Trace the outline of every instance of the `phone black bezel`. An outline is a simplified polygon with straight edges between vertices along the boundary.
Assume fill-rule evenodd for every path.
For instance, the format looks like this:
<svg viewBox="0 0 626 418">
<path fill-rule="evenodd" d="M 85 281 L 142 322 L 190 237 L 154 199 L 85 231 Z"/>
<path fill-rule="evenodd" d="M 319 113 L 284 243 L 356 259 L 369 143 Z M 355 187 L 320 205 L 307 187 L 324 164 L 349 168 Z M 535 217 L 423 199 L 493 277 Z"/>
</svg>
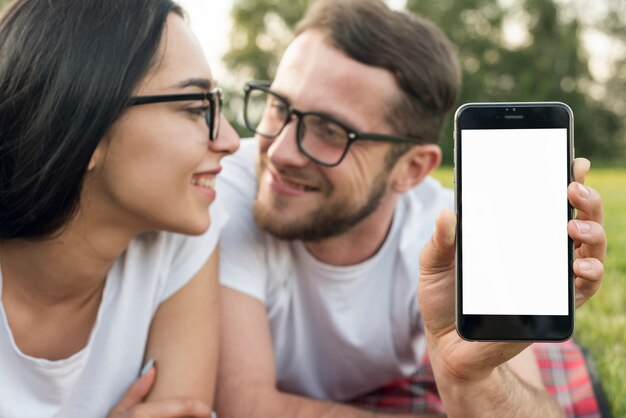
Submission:
<svg viewBox="0 0 626 418">
<path fill-rule="evenodd" d="M 474 103 L 461 106 L 457 111 L 455 117 L 455 201 L 457 214 L 456 277 L 456 323 L 457 331 L 462 338 L 472 341 L 564 341 L 571 337 L 574 327 L 574 284 L 573 261 L 574 253 L 573 240 L 568 236 L 568 315 L 563 316 L 541 315 L 467 315 L 462 313 L 462 268 L 463 264 L 462 243 L 462 163 L 461 152 L 462 146 L 461 129 L 514 129 L 567 128 L 567 168 L 568 184 L 573 180 L 572 170 L 574 150 L 573 145 L 573 115 L 571 109 L 563 103 L 544 103 Z M 568 220 L 573 218 L 573 209 L 567 201 Z"/>
</svg>

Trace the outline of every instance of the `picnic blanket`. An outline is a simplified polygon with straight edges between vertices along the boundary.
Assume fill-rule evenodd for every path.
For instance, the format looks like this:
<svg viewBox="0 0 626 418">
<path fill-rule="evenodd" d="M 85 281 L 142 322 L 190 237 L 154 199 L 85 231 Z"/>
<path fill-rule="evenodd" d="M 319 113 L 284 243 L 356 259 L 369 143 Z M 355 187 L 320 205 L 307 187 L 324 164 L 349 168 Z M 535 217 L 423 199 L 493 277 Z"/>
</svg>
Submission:
<svg viewBox="0 0 626 418">
<path fill-rule="evenodd" d="M 606 398 L 596 377 L 595 366 L 585 351 L 573 341 L 570 340 L 562 343 L 538 343 L 533 345 L 545 387 L 550 394 L 555 397 L 569 418 L 611 418 Z M 438 394 L 431 367 L 427 358 L 416 374 L 410 378 L 394 382 L 382 388 L 353 401 L 352 405 L 375 411 L 384 411 L 402 413 L 444 413 L 444 409 Z"/>
</svg>

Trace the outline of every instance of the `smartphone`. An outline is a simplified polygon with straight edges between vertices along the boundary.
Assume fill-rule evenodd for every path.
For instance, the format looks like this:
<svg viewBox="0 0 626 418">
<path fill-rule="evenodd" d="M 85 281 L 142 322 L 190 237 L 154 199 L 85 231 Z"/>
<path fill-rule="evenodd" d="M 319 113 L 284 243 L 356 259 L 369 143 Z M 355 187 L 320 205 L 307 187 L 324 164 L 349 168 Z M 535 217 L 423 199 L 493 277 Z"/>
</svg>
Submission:
<svg viewBox="0 0 626 418">
<path fill-rule="evenodd" d="M 567 224 L 574 214 L 567 197 L 567 188 L 572 179 L 573 154 L 573 112 L 563 103 L 540 102 L 536 103 L 472 103 L 461 106 L 455 114 L 455 201 L 457 217 L 456 266 L 456 330 L 462 338 L 473 341 L 564 341 L 572 335 L 574 326 L 574 308 L 573 242 L 567 232 Z"/>
</svg>

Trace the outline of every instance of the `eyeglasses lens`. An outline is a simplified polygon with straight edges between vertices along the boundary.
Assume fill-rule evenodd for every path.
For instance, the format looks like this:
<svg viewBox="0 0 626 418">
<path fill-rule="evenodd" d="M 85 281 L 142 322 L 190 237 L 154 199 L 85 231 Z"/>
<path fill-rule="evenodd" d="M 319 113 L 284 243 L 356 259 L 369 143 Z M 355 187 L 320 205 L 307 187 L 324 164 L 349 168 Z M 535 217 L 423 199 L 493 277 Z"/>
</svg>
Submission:
<svg viewBox="0 0 626 418">
<path fill-rule="evenodd" d="M 311 113 L 303 113 L 295 112 L 299 117 L 297 132 L 297 140 L 302 152 L 317 162 L 327 165 L 337 164 L 341 159 L 349 142 L 348 133 L 342 126 L 322 115 Z M 270 138 L 276 138 L 288 123 L 292 113 L 287 102 L 274 94 L 257 88 L 252 88 L 247 92 L 244 116 L 246 126 L 255 133 Z"/>
</svg>

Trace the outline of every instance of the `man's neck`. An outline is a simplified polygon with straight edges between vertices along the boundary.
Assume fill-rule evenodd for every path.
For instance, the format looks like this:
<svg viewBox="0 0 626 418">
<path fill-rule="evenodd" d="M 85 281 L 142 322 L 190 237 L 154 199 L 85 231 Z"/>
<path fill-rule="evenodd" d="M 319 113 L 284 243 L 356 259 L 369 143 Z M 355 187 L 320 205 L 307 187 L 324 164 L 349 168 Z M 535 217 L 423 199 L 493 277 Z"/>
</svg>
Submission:
<svg viewBox="0 0 626 418">
<path fill-rule="evenodd" d="M 318 260 L 329 265 L 342 266 L 353 265 L 364 261 L 375 255 L 384 243 L 390 230 L 397 201 L 397 197 L 383 199 L 379 207 L 371 214 L 349 230 L 339 235 L 316 241 L 305 241 L 305 248 Z"/>
</svg>

